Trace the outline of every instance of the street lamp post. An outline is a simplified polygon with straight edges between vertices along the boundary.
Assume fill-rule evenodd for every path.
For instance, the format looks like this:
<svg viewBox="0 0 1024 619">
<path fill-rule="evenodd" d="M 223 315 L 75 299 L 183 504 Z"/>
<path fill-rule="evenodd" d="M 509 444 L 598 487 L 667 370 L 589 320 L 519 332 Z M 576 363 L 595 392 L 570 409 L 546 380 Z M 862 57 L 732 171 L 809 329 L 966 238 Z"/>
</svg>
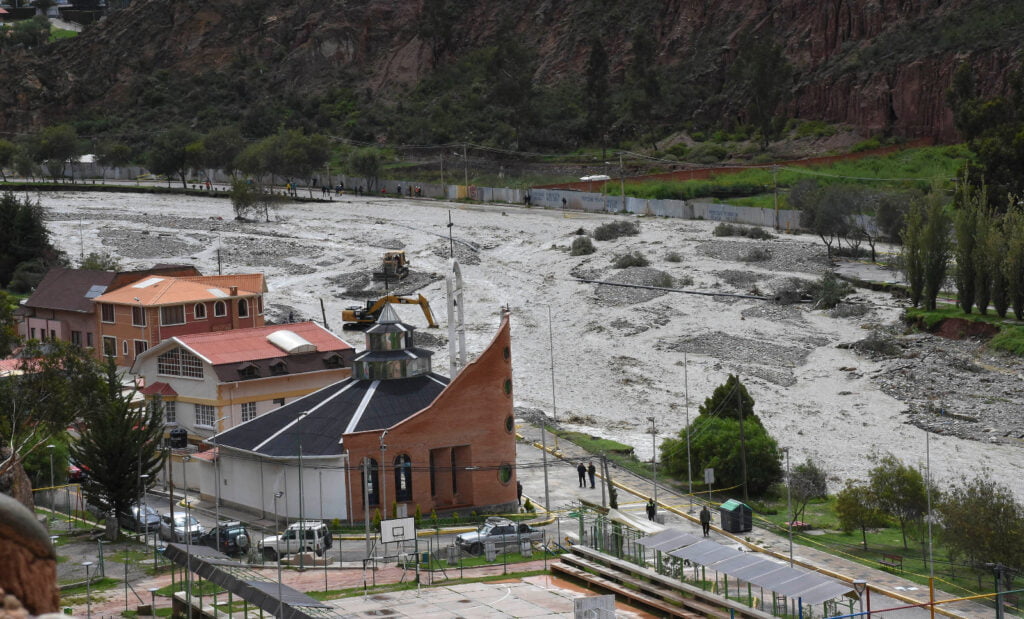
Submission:
<svg viewBox="0 0 1024 619">
<path fill-rule="evenodd" d="M 87 602 L 87 619 L 91 619 L 91 587 L 90 568 L 93 563 L 90 561 L 86 561 L 81 564 L 86 568 Z"/>
<path fill-rule="evenodd" d="M 380 436 L 380 443 L 381 461 L 378 469 L 378 473 L 380 489 L 380 495 L 379 502 L 382 512 L 382 519 L 387 519 L 388 515 L 387 511 L 386 494 L 386 478 L 387 476 L 385 467 L 387 446 L 384 441 L 388 431 L 384 430 Z"/>
<path fill-rule="evenodd" d="M 303 482 L 302 445 L 302 434 L 298 426 L 307 413 L 300 413 L 296 425 L 298 444 L 298 484 L 299 514 L 299 532 L 300 570 L 304 569 L 305 542 L 304 527 L 304 505 Z"/>
<path fill-rule="evenodd" d="M 864 594 L 867 588 L 867 581 L 862 579 L 856 579 L 851 582 L 858 597 L 859 609 L 859 614 L 863 615 L 864 611 L 864 602 L 863 600 Z"/>
<path fill-rule="evenodd" d="M 54 507 L 55 503 L 54 499 L 55 495 L 54 486 L 54 460 L 53 458 L 55 446 L 54 444 L 48 444 L 47 448 L 49 452 L 50 476 L 50 487 L 49 491 L 50 501 L 50 515 L 48 515 L 46 520 L 47 530 L 49 530 L 52 515 L 54 511 Z"/>
<path fill-rule="evenodd" d="M 794 516 L 791 505 L 791 485 L 790 458 L 790 447 L 783 447 L 782 450 L 786 455 L 787 503 L 788 529 L 790 566 L 793 567 L 794 562 L 793 555 L 793 524 Z"/>
<path fill-rule="evenodd" d="M 191 619 L 192 615 L 191 592 L 191 537 L 190 522 L 191 518 L 190 507 L 190 503 L 188 495 L 187 470 L 187 463 L 191 460 L 191 456 L 185 455 L 182 459 L 183 465 L 184 497 L 186 513 L 186 517 L 184 523 L 184 534 L 186 546 L 187 565 L 186 570 L 186 592 L 187 614 L 188 618 Z M 173 519 L 172 521 L 172 531 L 173 529 Z"/>
<path fill-rule="evenodd" d="M 148 589 L 151 595 L 151 615 L 156 618 L 155 594 L 158 590 L 155 586 Z"/>
<path fill-rule="evenodd" d="M 658 502 L 658 490 L 657 477 L 656 454 L 656 422 L 655 417 L 651 416 L 646 419 L 651 422 L 652 446 L 652 466 L 654 490 L 654 501 L 656 505 Z"/>
<path fill-rule="evenodd" d="M 285 493 L 282 491 L 276 491 L 274 494 L 274 503 L 275 521 L 278 531 L 278 546 L 276 556 L 278 579 L 279 617 L 283 617 L 283 601 L 282 580 L 281 557 L 280 555 L 281 549 L 280 543 L 283 537 L 280 531 L 277 506 L 277 500 Z"/>
<path fill-rule="evenodd" d="M 143 515 L 142 502 L 146 484 L 146 480 L 150 477 L 148 474 L 141 474 L 139 477 L 139 493 L 136 508 L 136 523 L 139 532 L 148 531 L 148 523 L 143 523 Z"/>
<path fill-rule="evenodd" d="M 546 305 L 547 309 L 549 328 L 549 345 L 552 401 L 553 423 L 557 426 L 557 413 L 556 394 L 555 371 L 553 345 L 553 332 L 551 312 L 551 305 Z M 558 451 L 558 434 L 554 434 L 555 446 L 556 454 Z"/>
<path fill-rule="evenodd" d="M 215 470 L 215 495 L 216 527 L 215 531 L 216 545 L 217 549 L 221 551 L 220 536 L 220 527 L 221 519 L 220 515 L 221 493 L 220 489 L 222 482 L 219 473 L 219 445 L 213 458 Z M 231 415 L 229 410 L 229 414 L 221 417 L 216 420 L 214 424 L 215 432 L 214 436 L 209 439 L 216 446 L 215 436 L 219 433 L 220 422 L 226 419 L 230 419 Z"/>
</svg>

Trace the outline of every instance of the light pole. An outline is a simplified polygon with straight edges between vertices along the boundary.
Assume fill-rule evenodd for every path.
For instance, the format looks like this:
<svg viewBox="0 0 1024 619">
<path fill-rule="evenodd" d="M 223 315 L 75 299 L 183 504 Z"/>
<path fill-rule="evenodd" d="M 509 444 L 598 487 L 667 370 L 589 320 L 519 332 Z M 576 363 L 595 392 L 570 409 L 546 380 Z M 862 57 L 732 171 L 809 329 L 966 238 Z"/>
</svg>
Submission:
<svg viewBox="0 0 1024 619">
<path fill-rule="evenodd" d="M 386 475 L 385 462 L 387 446 L 384 441 L 388 431 L 384 430 L 380 436 L 380 443 L 381 461 L 378 469 L 379 475 L 380 495 L 379 502 L 382 512 L 382 519 L 387 519 L 388 517 L 386 498 Z"/>
<path fill-rule="evenodd" d="M 553 332 L 551 312 L 551 305 L 546 305 L 547 309 L 549 328 L 549 342 L 550 364 L 552 399 L 553 422 L 557 427 L 557 414 L 556 393 L 555 372 L 553 346 Z M 558 433 L 554 434 L 555 444 L 555 451 L 558 452 Z"/>
<path fill-rule="evenodd" d="M 143 523 L 143 515 L 142 502 L 146 484 L 146 480 L 149 478 L 149 474 L 141 474 L 139 477 L 139 492 L 137 504 L 136 521 L 137 526 L 140 533 L 144 530 L 148 532 L 148 523 Z"/>
<path fill-rule="evenodd" d="M 155 594 L 159 589 L 155 587 L 153 587 L 148 589 L 151 595 L 151 615 L 156 618 Z"/>
<path fill-rule="evenodd" d="M 851 582 L 858 597 L 859 607 L 859 612 L 862 616 L 864 612 L 864 606 L 863 597 L 867 587 L 867 581 L 862 579 L 856 579 Z"/>
<path fill-rule="evenodd" d="M 278 491 L 274 493 L 274 504 L 275 520 L 278 530 L 278 546 L 275 555 L 277 564 L 278 584 L 279 611 L 278 618 L 283 617 L 283 594 L 282 587 L 281 550 L 281 543 L 283 535 L 281 534 L 277 512 L 277 500 L 284 495 L 284 491 Z"/>
<path fill-rule="evenodd" d="M 276 491 L 273 496 L 274 503 L 275 523 L 276 529 L 276 533 L 280 534 L 280 527 L 278 511 L 277 504 L 277 500 L 284 495 L 284 491 Z"/>
<path fill-rule="evenodd" d="M 191 592 L 191 537 L 190 522 L 191 518 L 190 509 L 190 503 L 188 495 L 187 473 L 188 463 L 192 457 L 186 454 L 182 459 L 183 465 L 184 497 L 186 512 L 186 516 L 183 527 L 186 546 L 187 565 L 186 570 L 186 592 L 187 614 L 188 618 L 191 619 L 192 615 Z"/>
<path fill-rule="evenodd" d="M 214 457 L 215 477 L 215 497 L 216 525 L 215 534 L 217 551 L 221 550 L 220 537 L 220 525 L 221 521 L 220 512 L 220 489 L 222 482 L 219 473 L 219 445 L 217 451 Z M 215 436 L 220 432 L 220 424 L 223 420 L 232 418 L 229 410 L 229 414 L 221 417 L 216 420 L 214 425 L 215 433 L 209 440 L 216 446 Z"/>
<path fill-rule="evenodd" d="M 93 563 L 90 561 L 86 561 L 81 564 L 86 568 L 87 602 L 87 619 L 91 619 L 91 587 L 90 568 Z"/>
<path fill-rule="evenodd" d="M 654 501 L 656 505 L 658 502 L 658 489 L 657 478 L 656 455 L 656 424 L 655 417 L 651 416 L 646 419 L 651 422 L 652 445 L 652 466 L 654 490 Z"/>
<path fill-rule="evenodd" d="M 692 470 L 690 446 L 690 427 L 688 409 L 688 361 L 686 353 L 684 351 L 684 405 L 686 429 L 687 459 L 688 492 L 689 496 L 689 513 L 693 513 L 693 499 Z"/>
<path fill-rule="evenodd" d="M 783 447 L 782 450 L 786 456 L 786 461 L 787 497 L 788 534 L 789 538 L 789 549 L 790 565 L 792 568 L 794 563 L 793 556 L 793 521 L 794 517 L 791 506 L 791 485 L 790 458 L 790 447 Z"/>
<path fill-rule="evenodd" d="M 300 570 L 304 568 L 304 553 L 306 539 L 304 533 L 304 505 L 303 482 L 302 453 L 302 443 L 301 439 L 302 435 L 299 425 L 307 413 L 300 413 L 296 425 L 296 432 L 298 440 L 298 479 L 299 519 L 299 532 Z"/>
<path fill-rule="evenodd" d="M 54 487 L 54 462 L 53 458 L 55 445 L 50 443 L 47 447 L 49 453 L 50 475 L 50 488 L 49 492 L 50 500 L 50 507 L 51 513 L 47 517 L 46 523 L 47 525 L 47 530 L 49 530 L 52 515 L 54 511 L 54 498 L 55 494 Z"/>
</svg>

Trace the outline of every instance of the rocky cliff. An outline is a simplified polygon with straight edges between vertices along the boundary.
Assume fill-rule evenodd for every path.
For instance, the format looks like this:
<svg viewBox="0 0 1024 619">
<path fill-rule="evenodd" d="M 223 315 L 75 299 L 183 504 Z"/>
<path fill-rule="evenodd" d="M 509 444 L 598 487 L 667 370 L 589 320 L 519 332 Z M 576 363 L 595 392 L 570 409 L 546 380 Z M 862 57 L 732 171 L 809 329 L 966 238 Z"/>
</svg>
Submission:
<svg viewBox="0 0 1024 619">
<path fill-rule="evenodd" d="M 138 0 L 74 38 L 33 50 L 8 52 L 0 101 L 0 131 L 21 131 L 65 117 L 88 118 L 102 131 L 111 111 L 132 111 L 142 123 L 158 124 L 168 113 L 182 116 L 198 128 L 216 123 L 224 100 L 241 101 L 257 115 L 259 102 L 269 96 L 300 96 L 344 88 L 370 100 L 395 101 L 406 88 L 477 48 L 509 35 L 538 52 L 534 83 L 578 82 L 585 71 L 592 39 L 600 39 L 608 53 L 611 76 L 623 88 L 623 74 L 632 57 L 634 34 L 648 34 L 655 47 L 655 63 L 669 76 L 701 83 L 721 96 L 727 68 L 751 33 L 779 41 L 796 70 L 789 113 L 800 118 L 852 124 L 867 131 L 955 139 L 945 93 L 956 65 L 972 62 L 983 92 L 1002 92 L 1010 68 L 1015 67 L 1024 29 L 1024 0 L 737 0 L 640 0 L 636 2 L 527 0 L 512 3 L 495 0 L 315 0 L 295 0 L 287 4 L 265 0 Z M 726 100 L 712 105 L 738 109 L 739 102 Z"/>
</svg>

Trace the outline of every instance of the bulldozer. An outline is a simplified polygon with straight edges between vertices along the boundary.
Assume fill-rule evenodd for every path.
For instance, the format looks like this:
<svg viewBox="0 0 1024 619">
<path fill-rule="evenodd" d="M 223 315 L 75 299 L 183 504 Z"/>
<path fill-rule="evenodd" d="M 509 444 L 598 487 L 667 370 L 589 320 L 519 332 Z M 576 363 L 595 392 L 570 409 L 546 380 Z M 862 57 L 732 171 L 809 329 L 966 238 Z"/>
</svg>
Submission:
<svg viewBox="0 0 1024 619">
<path fill-rule="evenodd" d="M 386 251 L 383 256 L 381 268 L 373 272 L 372 276 L 373 280 L 380 281 L 396 281 L 401 280 L 408 276 L 409 272 L 409 264 L 404 251 Z"/>
<path fill-rule="evenodd" d="M 389 303 L 398 304 L 414 304 L 420 306 L 430 328 L 438 328 L 428 301 L 422 294 L 415 297 L 403 297 L 392 295 L 387 295 L 374 301 L 369 299 L 364 306 L 353 306 L 345 309 L 342 313 L 343 330 L 365 330 L 374 324 L 382 311 L 385 305 Z"/>
</svg>

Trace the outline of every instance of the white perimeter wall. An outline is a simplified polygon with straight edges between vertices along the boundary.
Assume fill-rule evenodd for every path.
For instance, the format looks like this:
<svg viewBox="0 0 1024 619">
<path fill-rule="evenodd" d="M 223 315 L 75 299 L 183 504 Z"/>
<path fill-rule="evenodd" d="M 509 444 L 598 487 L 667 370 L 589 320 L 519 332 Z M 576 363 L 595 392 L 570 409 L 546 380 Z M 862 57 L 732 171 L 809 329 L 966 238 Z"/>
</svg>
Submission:
<svg viewBox="0 0 1024 619">
<path fill-rule="evenodd" d="M 281 461 L 260 459 L 250 455 L 233 453 L 225 450 L 220 457 L 221 498 L 222 504 L 232 504 L 263 517 L 274 517 L 274 493 L 282 490 L 284 494 L 277 502 L 278 516 L 296 520 L 300 517 L 298 460 Z M 303 517 L 315 520 L 348 519 L 348 497 L 343 458 L 319 459 L 304 458 L 302 470 Z M 213 497 L 213 464 L 208 464 L 210 487 L 203 487 L 203 494 Z"/>
</svg>

